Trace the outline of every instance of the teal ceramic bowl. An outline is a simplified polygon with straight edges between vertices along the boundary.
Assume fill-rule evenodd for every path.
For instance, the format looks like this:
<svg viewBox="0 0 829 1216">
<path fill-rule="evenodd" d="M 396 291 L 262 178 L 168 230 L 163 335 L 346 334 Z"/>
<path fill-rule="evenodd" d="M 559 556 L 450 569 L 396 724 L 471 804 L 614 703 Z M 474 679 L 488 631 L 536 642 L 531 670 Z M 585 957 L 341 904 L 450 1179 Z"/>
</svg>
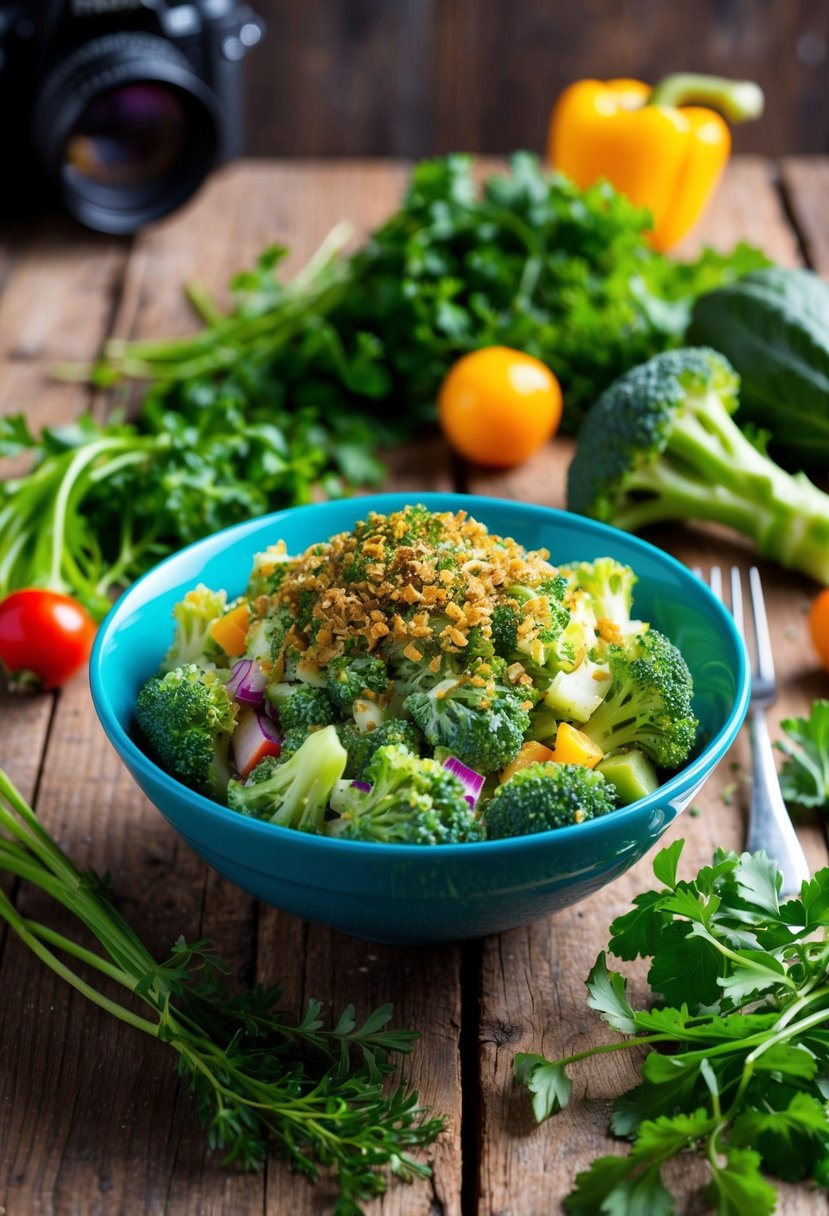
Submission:
<svg viewBox="0 0 829 1216">
<path fill-rule="evenodd" d="M 411 495 L 389 494 L 301 507 L 258 518 L 198 542 L 159 564 L 123 594 L 100 628 L 90 663 L 92 696 L 104 730 L 141 789 L 193 849 L 222 875 L 255 897 L 292 914 L 362 938 L 397 944 L 449 942 L 503 931 L 580 900 L 615 879 L 646 853 L 694 796 L 732 742 L 746 713 L 750 685 L 744 649 L 729 616 L 700 580 L 668 555 L 639 539 L 575 515 L 521 503 L 453 494 L 421 494 L 417 499 L 433 510 L 466 510 L 498 534 L 512 536 L 529 548 L 546 547 L 555 563 L 610 555 L 632 566 L 638 575 L 634 611 L 666 633 L 683 652 L 695 679 L 695 710 L 700 721 L 700 745 L 694 759 L 654 794 L 611 815 L 576 826 L 510 840 L 430 847 L 377 845 L 308 835 L 240 816 L 190 790 L 166 774 L 141 751 L 130 734 L 138 687 L 155 671 L 172 637 L 172 607 L 199 581 L 236 595 L 243 590 L 254 554 L 281 537 L 293 553 L 351 527 L 372 509 L 386 513 L 408 505 Z"/>
</svg>

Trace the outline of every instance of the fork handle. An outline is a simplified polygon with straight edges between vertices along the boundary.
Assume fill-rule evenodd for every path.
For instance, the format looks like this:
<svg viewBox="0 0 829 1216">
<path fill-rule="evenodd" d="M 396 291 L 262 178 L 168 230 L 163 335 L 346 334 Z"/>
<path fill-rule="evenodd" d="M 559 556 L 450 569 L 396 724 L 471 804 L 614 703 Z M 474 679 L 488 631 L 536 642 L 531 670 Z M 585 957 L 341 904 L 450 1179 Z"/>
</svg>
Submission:
<svg viewBox="0 0 829 1216">
<path fill-rule="evenodd" d="M 810 877 L 809 867 L 781 795 L 766 718 L 762 710 L 749 711 L 749 729 L 752 757 L 752 781 L 747 843 L 748 852 L 763 850 L 777 865 L 783 876 L 781 895 L 799 895 L 802 881 Z"/>
</svg>

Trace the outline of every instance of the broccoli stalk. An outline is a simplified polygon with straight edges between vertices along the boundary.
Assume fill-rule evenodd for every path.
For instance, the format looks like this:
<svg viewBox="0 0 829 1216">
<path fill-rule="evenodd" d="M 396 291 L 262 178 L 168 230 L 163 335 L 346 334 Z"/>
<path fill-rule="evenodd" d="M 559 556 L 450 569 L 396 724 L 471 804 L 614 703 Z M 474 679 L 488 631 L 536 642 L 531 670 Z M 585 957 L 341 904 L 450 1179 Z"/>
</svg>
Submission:
<svg viewBox="0 0 829 1216">
<path fill-rule="evenodd" d="M 663 353 L 628 372 L 607 389 L 588 412 L 580 432 L 578 447 L 568 473 L 568 507 L 572 510 L 632 531 L 661 521 L 697 519 L 724 523 L 751 538 L 762 554 L 829 584 L 829 498 L 802 474 L 790 475 L 748 440 L 731 417 L 738 405 L 739 376 L 722 356 L 704 347 Z"/>
<path fill-rule="evenodd" d="M 163 768 L 185 784 L 209 796 L 223 800 L 229 777 L 228 751 L 230 736 L 236 721 L 237 707 L 219 676 L 214 671 L 202 671 L 193 663 L 148 679 L 138 694 L 135 711 L 136 722 Z"/>
<path fill-rule="evenodd" d="M 265 779 L 246 784 L 233 780 L 228 784 L 227 799 L 229 807 L 244 814 L 264 819 L 281 826 L 318 834 L 325 832 L 325 818 L 332 791 L 343 774 L 348 757 L 332 725 L 310 734 L 300 748 L 283 764 L 276 765 Z"/>
</svg>

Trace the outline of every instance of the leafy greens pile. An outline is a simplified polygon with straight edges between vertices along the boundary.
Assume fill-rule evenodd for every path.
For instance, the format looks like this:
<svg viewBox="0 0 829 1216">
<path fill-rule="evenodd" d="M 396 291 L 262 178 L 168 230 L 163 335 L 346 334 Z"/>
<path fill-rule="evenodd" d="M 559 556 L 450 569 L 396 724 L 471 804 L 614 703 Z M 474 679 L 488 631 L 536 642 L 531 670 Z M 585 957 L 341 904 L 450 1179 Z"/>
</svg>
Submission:
<svg viewBox="0 0 829 1216">
<path fill-rule="evenodd" d="M 662 1176 L 663 1165 L 679 1155 L 697 1151 L 709 1170 L 706 1199 L 720 1216 L 766 1216 L 774 1210 L 776 1194 L 765 1172 L 786 1180 L 812 1179 L 820 1186 L 829 1186 L 829 933 L 829 868 L 803 884 L 801 897 L 779 902 L 780 875 L 764 853 L 737 855 L 721 851 L 689 882 L 676 879 L 682 840 L 657 854 L 653 869 L 664 888 L 638 894 L 632 910 L 611 924 L 610 952 L 623 959 L 650 958 L 649 984 L 661 1002 L 650 1010 L 634 1008 L 628 1000 L 625 977 L 609 968 L 602 952 L 587 979 L 588 1003 L 622 1039 L 555 1061 L 527 1053 L 516 1056 L 516 1075 L 531 1091 L 538 1121 L 560 1111 L 569 1101 L 572 1085 L 565 1069 L 579 1060 L 611 1051 L 647 1048 L 640 1084 L 614 1101 L 610 1130 L 633 1143 L 628 1155 L 600 1157 L 576 1178 L 575 1188 L 565 1200 L 566 1211 L 582 1216 L 603 1212 L 643 1211 L 652 1216 L 671 1216 L 675 1204 Z"/>
<path fill-rule="evenodd" d="M 308 265 L 287 285 L 275 276 L 285 249 L 267 249 L 254 270 L 235 276 L 231 311 L 223 313 L 200 287 L 189 291 L 204 326 L 192 337 L 108 344 L 92 378 L 106 388 L 134 379 L 148 383 L 142 407 L 131 423 L 116 414 L 103 424 L 84 417 L 76 425 L 30 434 L 21 416 L 0 420 L 0 456 L 33 455 L 34 472 L 0 486 L 0 596 L 21 586 L 42 585 L 76 594 L 97 617 L 105 613 L 110 594 L 173 549 L 239 520 L 383 478 L 375 446 L 400 442 L 433 416 L 437 388 L 454 359 L 471 349 L 496 343 L 522 349 L 550 364 L 561 382 L 571 426 L 603 388 L 629 367 L 683 339 L 695 297 L 766 263 L 761 253 L 742 245 L 726 256 L 707 251 L 693 263 L 677 263 L 652 250 L 644 233 L 649 218 L 604 183 L 583 191 L 545 171 L 530 154 L 517 154 L 508 175 L 490 175 L 479 190 L 471 158 L 454 156 L 417 165 L 400 209 L 352 255 L 343 254 L 343 234 L 336 229 Z"/>
<path fill-rule="evenodd" d="M 382 1005 L 358 1025 L 352 1005 L 331 1025 L 325 1025 L 319 1002 L 312 999 L 297 1025 L 276 1008 L 282 993 L 277 986 L 233 994 L 225 978 L 227 967 L 204 940 L 189 944 L 180 938 L 167 961 L 159 965 L 116 909 L 103 882 L 92 873 L 79 874 L 4 773 L 0 769 L 0 872 L 32 883 L 69 911 L 96 939 L 103 951 L 89 949 L 46 925 L 23 916 L 0 887 L 0 916 L 44 964 L 101 1008 L 130 1025 L 166 1043 L 177 1056 L 178 1072 L 187 1080 L 211 1148 L 224 1152 L 224 1160 L 250 1170 L 262 1165 L 270 1146 L 281 1152 L 295 1169 L 314 1181 L 323 1173 L 332 1175 L 340 1190 L 333 1216 L 359 1216 L 363 1201 L 386 1191 L 388 1170 L 407 1180 L 429 1176 L 430 1168 L 411 1154 L 433 1142 L 444 1126 L 442 1119 L 428 1117 L 414 1092 L 401 1083 L 389 1090 L 383 1079 L 395 1070 L 388 1056 L 410 1054 L 418 1032 L 386 1029 L 393 1007 Z M 135 998 L 125 1005 L 110 995 L 113 983 Z M 84 976 L 91 974 L 105 981 L 101 989 Z M 142 1001 L 149 1013 L 137 1012 Z"/>
</svg>

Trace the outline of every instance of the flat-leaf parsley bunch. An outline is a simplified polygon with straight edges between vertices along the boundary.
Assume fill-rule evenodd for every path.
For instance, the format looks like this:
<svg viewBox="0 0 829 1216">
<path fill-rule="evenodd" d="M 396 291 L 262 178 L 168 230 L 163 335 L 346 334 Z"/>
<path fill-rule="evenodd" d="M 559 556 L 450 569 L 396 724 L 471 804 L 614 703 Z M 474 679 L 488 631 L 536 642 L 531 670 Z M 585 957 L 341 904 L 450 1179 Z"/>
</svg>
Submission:
<svg viewBox="0 0 829 1216">
<path fill-rule="evenodd" d="M 829 868 L 802 885 L 801 897 L 780 902 L 781 874 L 764 853 L 736 855 L 719 850 L 691 882 L 676 879 L 682 840 L 657 854 L 653 871 L 664 887 L 637 895 L 632 910 L 612 923 L 609 950 L 620 959 L 651 958 L 648 981 L 661 1003 L 648 1010 L 632 1007 L 623 975 L 609 968 L 603 951 L 587 979 L 588 1002 L 622 1038 L 555 1061 L 527 1053 L 516 1056 L 516 1075 L 531 1091 L 538 1121 L 559 1112 L 571 1098 L 568 1066 L 590 1056 L 620 1050 L 646 1048 L 641 1083 L 614 1101 L 611 1132 L 633 1142 L 628 1155 L 600 1157 L 578 1176 L 564 1207 L 578 1216 L 646 1212 L 651 1216 L 671 1216 L 675 1202 L 662 1177 L 662 1166 L 677 1155 L 694 1152 L 705 1160 L 710 1175 L 705 1195 L 712 1209 L 723 1216 L 765 1216 L 775 1208 L 776 1191 L 765 1175 L 829 1186 Z"/>
</svg>

